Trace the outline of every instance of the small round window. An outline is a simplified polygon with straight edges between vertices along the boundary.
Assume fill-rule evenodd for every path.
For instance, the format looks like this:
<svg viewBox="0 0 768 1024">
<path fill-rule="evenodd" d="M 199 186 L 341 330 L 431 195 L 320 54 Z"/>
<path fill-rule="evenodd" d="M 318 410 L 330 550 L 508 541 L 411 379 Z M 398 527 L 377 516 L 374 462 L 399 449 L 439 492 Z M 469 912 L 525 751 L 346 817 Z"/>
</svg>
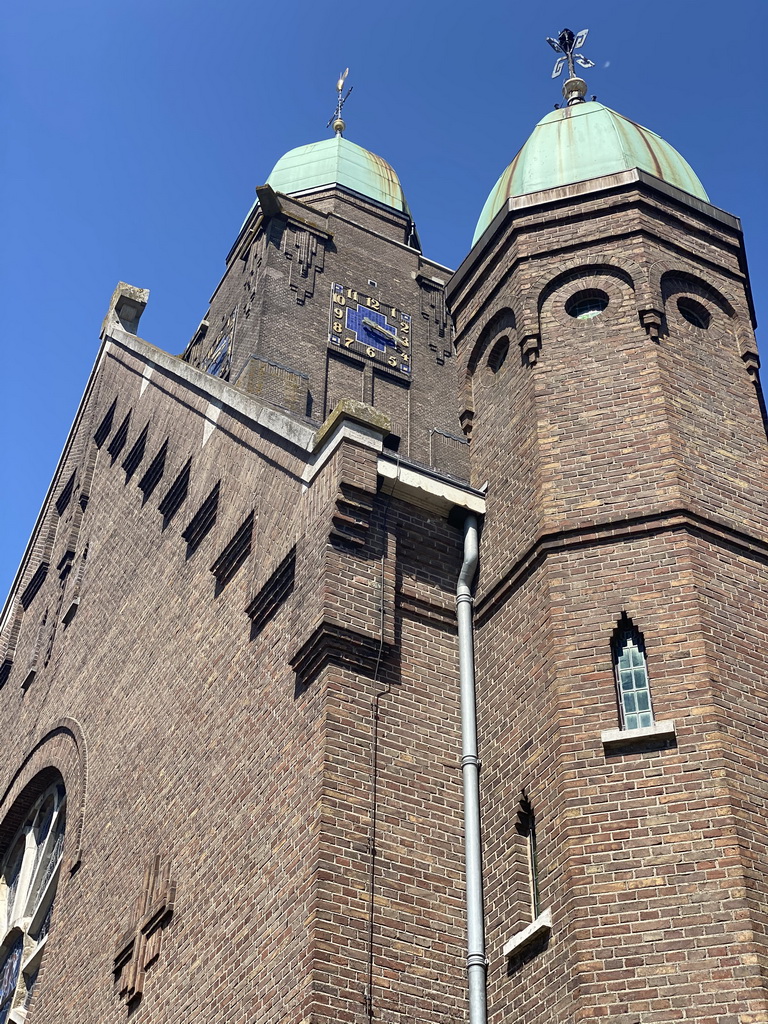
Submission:
<svg viewBox="0 0 768 1024">
<path fill-rule="evenodd" d="M 603 313 L 609 304 L 609 297 L 604 291 L 597 289 L 588 289 L 576 293 L 566 302 L 565 307 L 567 314 L 575 319 L 584 320 L 591 319 Z"/>
<path fill-rule="evenodd" d="M 711 315 L 705 306 L 701 303 L 693 299 L 686 297 L 680 297 L 677 302 L 678 309 L 683 318 L 694 327 L 705 330 L 709 327 L 711 320 Z"/>
<path fill-rule="evenodd" d="M 496 342 L 492 349 L 488 358 L 487 364 L 490 370 L 495 374 L 501 369 L 507 357 L 509 350 L 509 337 L 503 337 Z"/>
</svg>

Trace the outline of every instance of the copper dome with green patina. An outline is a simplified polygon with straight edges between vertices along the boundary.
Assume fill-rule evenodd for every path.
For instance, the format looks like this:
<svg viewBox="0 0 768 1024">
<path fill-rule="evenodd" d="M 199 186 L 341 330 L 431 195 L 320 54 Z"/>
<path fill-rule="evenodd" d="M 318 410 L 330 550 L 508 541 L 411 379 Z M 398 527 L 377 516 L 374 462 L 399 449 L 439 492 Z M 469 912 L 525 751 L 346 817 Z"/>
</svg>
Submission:
<svg viewBox="0 0 768 1024">
<path fill-rule="evenodd" d="M 638 168 L 704 201 L 709 201 L 701 182 L 685 159 L 660 136 L 597 102 L 578 103 L 550 112 L 536 126 L 530 137 L 495 185 L 482 210 L 473 239 L 474 245 L 509 198 L 546 190 L 628 170 Z"/>
<path fill-rule="evenodd" d="M 327 187 L 342 186 L 383 205 L 411 215 L 396 172 L 385 160 L 337 134 L 332 138 L 301 146 L 286 153 L 277 163 L 266 181 L 276 192 L 293 195 L 317 191 Z"/>
</svg>

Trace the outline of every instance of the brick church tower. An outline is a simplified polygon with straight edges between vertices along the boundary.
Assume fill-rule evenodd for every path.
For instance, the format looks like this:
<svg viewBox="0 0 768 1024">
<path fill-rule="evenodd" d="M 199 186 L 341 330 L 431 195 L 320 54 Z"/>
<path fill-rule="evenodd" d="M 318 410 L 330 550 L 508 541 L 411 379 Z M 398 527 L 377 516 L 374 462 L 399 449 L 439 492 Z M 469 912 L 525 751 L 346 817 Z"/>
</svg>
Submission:
<svg viewBox="0 0 768 1024">
<path fill-rule="evenodd" d="M 473 484 L 489 483 L 475 608 L 480 749 L 482 762 L 491 1021 L 768 1021 L 766 909 L 766 723 L 765 660 L 768 453 L 742 237 L 738 220 L 713 206 L 689 165 L 661 138 L 596 102 L 584 102 L 585 82 L 575 78 L 565 84 L 566 105 L 543 118 L 491 194 L 478 224 L 474 248 L 448 286 L 459 364 L 462 423 L 471 442 Z"/>
<path fill-rule="evenodd" d="M 617 1018 L 626 1024 L 767 1022 L 765 693 L 763 580 L 768 562 L 765 421 L 739 221 L 713 206 L 687 162 L 658 136 L 585 97 L 585 83 L 570 75 L 564 107 L 543 118 L 487 200 L 470 254 L 455 274 L 426 258 L 396 173 L 385 161 L 346 139 L 339 109 L 333 138 L 292 150 L 277 163 L 236 237 L 208 311 L 182 356 L 170 356 L 137 335 L 148 292 L 118 284 L 102 328 L 102 348 L 0 623 L 0 719 L 5 740 L 0 789 L 0 1023 L 305 1024 L 564 1022 Z"/>
</svg>

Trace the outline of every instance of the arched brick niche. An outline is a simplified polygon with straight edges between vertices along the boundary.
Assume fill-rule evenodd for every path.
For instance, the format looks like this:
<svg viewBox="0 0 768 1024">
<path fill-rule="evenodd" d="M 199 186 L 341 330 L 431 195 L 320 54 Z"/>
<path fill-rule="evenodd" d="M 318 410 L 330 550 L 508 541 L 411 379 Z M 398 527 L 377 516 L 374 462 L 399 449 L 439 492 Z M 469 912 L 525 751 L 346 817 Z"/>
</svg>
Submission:
<svg viewBox="0 0 768 1024">
<path fill-rule="evenodd" d="M 668 330 L 690 332 L 709 331 L 711 337 L 735 336 L 736 318 L 733 306 L 719 291 L 706 281 L 685 271 L 672 269 L 662 275 L 660 284 Z"/>
<path fill-rule="evenodd" d="M 462 385 L 463 401 L 460 415 L 465 434 L 471 434 L 477 400 L 485 387 L 494 385 L 504 380 L 506 370 L 510 363 L 510 354 L 516 345 L 516 318 L 513 310 L 507 306 L 494 313 L 480 330 L 470 352 Z"/>
<path fill-rule="evenodd" d="M 618 322 L 636 323 L 635 281 L 625 268 L 607 264 L 576 266 L 558 275 L 543 287 L 539 295 L 538 304 L 542 346 L 546 345 L 546 337 L 553 332 L 561 335 L 564 330 L 577 336 L 588 334 L 593 337 L 614 329 Z"/>
</svg>

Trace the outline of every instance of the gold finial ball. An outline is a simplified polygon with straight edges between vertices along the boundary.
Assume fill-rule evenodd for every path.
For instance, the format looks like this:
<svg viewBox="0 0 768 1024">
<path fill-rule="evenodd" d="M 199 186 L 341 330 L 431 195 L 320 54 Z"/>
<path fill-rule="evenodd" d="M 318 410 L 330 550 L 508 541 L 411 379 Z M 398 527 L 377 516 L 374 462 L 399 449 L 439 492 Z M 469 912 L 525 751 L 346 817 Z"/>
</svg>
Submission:
<svg viewBox="0 0 768 1024">
<path fill-rule="evenodd" d="M 334 131 L 339 134 L 342 134 L 346 127 L 344 120 L 339 117 L 334 120 L 332 127 Z"/>
</svg>

